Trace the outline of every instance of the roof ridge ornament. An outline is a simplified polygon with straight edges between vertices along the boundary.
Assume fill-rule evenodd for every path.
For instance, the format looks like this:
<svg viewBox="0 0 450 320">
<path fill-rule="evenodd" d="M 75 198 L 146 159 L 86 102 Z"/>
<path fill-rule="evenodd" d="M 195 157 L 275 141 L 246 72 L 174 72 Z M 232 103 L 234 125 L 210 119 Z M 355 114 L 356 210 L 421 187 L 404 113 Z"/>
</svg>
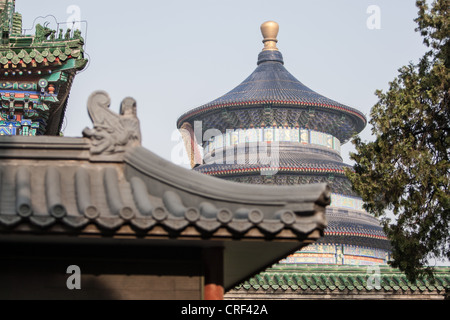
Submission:
<svg viewBox="0 0 450 320">
<path fill-rule="evenodd" d="M 83 136 L 90 139 L 90 151 L 91 155 L 112 155 L 123 154 L 129 147 L 141 146 L 141 138 L 140 123 L 136 113 L 136 101 L 130 97 L 125 98 L 121 104 L 120 111 L 120 115 L 113 112 L 109 109 L 111 101 L 110 96 L 104 91 L 96 91 L 90 95 L 87 106 L 89 115 L 94 125 L 94 129 L 86 128 L 83 131 Z"/>
<path fill-rule="evenodd" d="M 261 32 L 264 38 L 263 42 L 265 46 L 263 50 L 264 51 L 273 50 L 278 51 L 278 49 L 276 45 L 278 42 L 277 38 L 279 30 L 279 26 L 277 22 L 271 21 L 267 21 L 261 25 Z"/>
</svg>

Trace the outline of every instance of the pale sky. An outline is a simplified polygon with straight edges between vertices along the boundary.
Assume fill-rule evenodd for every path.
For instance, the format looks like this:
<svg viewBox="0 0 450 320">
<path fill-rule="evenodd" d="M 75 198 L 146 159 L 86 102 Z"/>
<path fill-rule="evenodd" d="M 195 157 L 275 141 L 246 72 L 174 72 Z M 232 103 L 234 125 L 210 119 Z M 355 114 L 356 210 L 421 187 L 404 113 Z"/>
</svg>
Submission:
<svg viewBox="0 0 450 320">
<path fill-rule="evenodd" d="M 285 66 L 295 77 L 313 90 L 329 98 L 360 110 L 369 117 L 370 110 L 377 100 L 374 94 L 376 89 L 386 89 L 400 67 L 420 58 L 425 50 L 420 35 L 414 31 L 416 25 L 413 20 L 417 15 L 415 1 L 359 0 L 317 0 L 313 1 L 285 0 L 270 1 L 260 0 L 177 0 L 155 1 L 130 0 L 126 1 L 86 0 L 16 0 L 16 10 L 23 15 L 23 28 L 32 28 L 34 18 L 51 14 L 60 22 L 66 22 L 75 12 L 72 6 L 79 8 L 79 16 L 88 23 L 82 25 L 86 42 L 86 51 L 90 60 L 88 68 L 77 76 L 73 85 L 66 115 L 65 136 L 79 137 L 84 127 L 91 125 L 85 104 L 90 93 L 99 89 L 107 91 L 112 97 L 111 109 L 117 112 L 123 97 L 132 96 L 137 100 L 144 147 L 169 160 L 174 147 L 181 142 L 172 139 L 178 117 L 185 112 L 209 102 L 228 92 L 242 82 L 256 68 L 257 56 L 263 47 L 260 25 L 267 20 L 275 20 L 280 26 L 278 47 L 284 56 Z M 374 5 L 380 9 L 380 29 L 370 29 L 367 25 L 373 14 L 368 8 Z M 353 148 L 349 142 L 341 148 L 344 161 L 349 164 L 347 153 Z M 361 134 L 364 140 L 370 140 L 370 127 Z M 35 22 L 53 21 L 52 16 Z"/>
</svg>

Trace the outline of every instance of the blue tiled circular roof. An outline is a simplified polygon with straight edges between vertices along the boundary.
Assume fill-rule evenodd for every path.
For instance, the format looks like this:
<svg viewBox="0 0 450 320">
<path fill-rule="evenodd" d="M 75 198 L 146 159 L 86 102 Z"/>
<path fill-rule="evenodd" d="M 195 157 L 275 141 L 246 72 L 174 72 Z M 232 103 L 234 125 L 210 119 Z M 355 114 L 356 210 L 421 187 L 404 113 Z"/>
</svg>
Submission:
<svg viewBox="0 0 450 320">
<path fill-rule="evenodd" d="M 357 110 L 320 95 L 303 84 L 290 73 L 285 68 L 282 54 L 278 51 L 264 51 L 259 54 L 258 61 L 258 66 L 252 74 L 238 86 L 226 94 L 219 98 L 198 108 L 191 110 L 180 117 L 178 121 L 178 127 L 198 115 L 206 112 L 229 107 L 245 107 L 259 105 L 269 105 L 273 107 L 291 107 L 306 106 L 321 109 L 330 109 L 351 116 L 352 121 L 356 122 L 356 127 L 358 131 L 362 131 L 367 122 L 366 118 L 361 112 Z"/>
</svg>

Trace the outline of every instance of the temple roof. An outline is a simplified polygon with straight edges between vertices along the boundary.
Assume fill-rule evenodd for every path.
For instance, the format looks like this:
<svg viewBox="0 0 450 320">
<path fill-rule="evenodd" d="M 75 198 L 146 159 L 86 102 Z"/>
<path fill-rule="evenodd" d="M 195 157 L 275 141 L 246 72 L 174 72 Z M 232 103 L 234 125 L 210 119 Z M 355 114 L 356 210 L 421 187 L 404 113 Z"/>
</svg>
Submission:
<svg viewBox="0 0 450 320">
<path fill-rule="evenodd" d="M 344 177 L 346 169 L 351 169 L 351 166 L 344 164 L 338 154 L 325 148 L 315 147 L 282 142 L 277 145 L 272 145 L 270 149 L 270 154 L 263 152 L 256 148 L 252 151 L 249 149 L 237 149 L 232 156 L 227 155 L 224 149 L 217 150 L 213 156 L 209 153 L 205 159 L 205 163 L 194 168 L 195 171 L 205 174 L 225 179 L 254 176 L 306 175 L 324 176 L 329 177 L 330 175 Z M 328 180 L 333 192 L 347 194 L 349 192 L 342 189 L 334 189 L 332 184 Z M 285 184 L 286 182 L 279 183 L 274 181 L 274 184 Z M 350 191 L 349 195 L 354 195 L 354 192 Z"/>
<path fill-rule="evenodd" d="M 416 295 L 434 295 L 436 299 L 443 299 L 450 288 L 450 276 L 448 267 L 435 267 L 435 283 L 428 278 L 413 282 L 409 281 L 403 273 L 387 266 L 376 267 L 364 266 L 335 266 L 313 265 L 297 265 L 285 266 L 277 265 L 254 277 L 244 282 L 228 293 L 227 299 L 239 298 L 239 294 L 245 294 L 246 299 L 263 299 L 269 293 L 272 300 L 281 295 L 286 299 L 310 299 L 327 293 L 329 298 L 333 297 L 338 299 L 347 297 L 367 299 L 374 298 L 379 300 L 383 297 L 396 295 L 403 296 L 408 293 L 408 298 L 412 298 Z M 376 269 L 379 273 L 374 275 Z"/>
<path fill-rule="evenodd" d="M 247 159 L 245 163 L 226 164 L 226 163 L 216 164 L 218 163 L 204 164 L 195 168 L 194 170 L 206 174 L 221 177 L 229 176 L 252 175 L 260 175 L 261 173 L 274 171 L 277 174 L 326 174 L 345 175 L 345 168 L 351 168 L 351 166 L 345 164 L 341 161 L 326 159 L 318 159 L 317 155 L 313 155 L 303 154 L 297 155 L 284 152 L 280 152 L 279 157 L 275 166 L 271 163 L 269 158 L 267 161 L 261 160 L 257 162 L 252 162 Z"/>
<path fill-rule="evenodd" d="M 276 49 L 268 49 L 261 52 L 258 57 L 258 66 L 254 72 L 238 86 L 229 92 L 217 99 L 192 110 L 182 115 L 178 120 L 178 128 L 180 128 L 184 122 L 189 122 L 200 117 L 205 117 L 206 114 L 224 110 L 231 111 L 240 109 L 263 108 L 300 108 L 308 111 L 313 110 L 319 112 L 332 113 L 336 118 L 345 117 L 347 122 L 351 122 L 354 131 L 359 132 L 363 130 L 366 125 L 367 121 L 365 117 L 361 112 L 357 110 L 323 96 L 307 87 L 293 76 L 284 66 L 284 62 L 282 54 Z M 296 118 L 292 119 L 285 119 L 286 123 L 276 123 L 282 126 L 286 125 L 294 127 L 299 125 Z M 251 126 L 245 119 L 240 119 L 244 126 Z M 344 142 L 348 139 L 347 134 L 342 137 L 338 137 Z M 319 131 L 327 132 L 326 126 Z M 272 126 L 272 123 L 266 123 L 266 126 Z M 252 123 L 251 125 L 257 126 L 260 124 Z"/>
<path fill-rule="evenodd" d="M 228 107 L 250 106 L 257 105 L 284 106 L 289 106 L 293 107 L 300 106 L 329 109 L 334 111 L 347 113 L 354 116 L 362 130 L 366 123 L 365 116 L 357 110 L 320 95 L 306 86 L 298 80 L 285 68 L 282 54 L 278 51 L 262 51 L 258 58 L 258 66 L 252 74 L 238 86 L 226 94 L 219 98 L 202 106 L 182 115 L 178 121 L 179 124 L 183 122 L 188 118 L 207 111 Z"/>
<path fill-rule="evenodd" d="M 86 65 L 87 61 L 83 56 L 83 52 L 81 47 L 82 43 L 80 40 L 71 40 L 73 41 L 51 43 L 50 42 L 34 47 L 30 45 L 22 45 L 18 47 L 0 48 L 0 63 L 6 73 L 16 71 L 18 75 L 21 70 L 30 70 L 44 68 L 58 69 L 62 64 L 71 59 L 74 59 L 74 64 L 65 66 L 65 69 L 72 69 L 81 70 Z"/>
<path fill-rule="evenodd" d="M 361 215 L 359 219 L 340 213 L 336 213 L 330 208 L 327 212 L 328 226 L 325 232 L 325 237 L 319 240 L 319 242 L 324 243 L 343 244 L 356 245 L 364 247 L 376 248 L 386 250 L 390 250 L 391 248 L 390 242 L 384 232 L 379 222 L 373 223 L 371 220 L 372 217 L 364 213 L 347 210 L 349 213 Z"/>
<path fill-rule="evenodd" d="M 84 41 L 80 30 L 63 29 L 55 30 L 48 28 L 48 21 L 43 25 L 37 24 L 33 35 L 25 34 L 22 29 L 22 16 L 15 11 L 15 1 L 11 0 L 0 1 L 0 14 L 1 22 L 0 27 L 3 33 L 0 43 L 0 91 L 3 107 L 0 116 L 0 134 L 15 135 L 59 135 L 63 124 L 68 98 L 75 75 L 86 67 L 88 61 L 84 54 Z M 23 105 L 24 98 L 26 102 L 25 109 Z M 11 106 L 7 103 L 11 102 Z M 31 125 L 31 129 L 27 128 Z"/>
</svg>

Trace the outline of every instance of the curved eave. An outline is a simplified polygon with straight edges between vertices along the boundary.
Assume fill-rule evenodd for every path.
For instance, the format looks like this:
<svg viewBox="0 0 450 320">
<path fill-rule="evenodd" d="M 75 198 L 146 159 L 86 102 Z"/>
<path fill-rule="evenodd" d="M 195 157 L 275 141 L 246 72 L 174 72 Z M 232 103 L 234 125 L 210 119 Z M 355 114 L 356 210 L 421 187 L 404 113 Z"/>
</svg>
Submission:
<svg viewBox="0 0 450 320">
<path fill-rule="evenodd" d="M 272 165 L 259 163 L 253 164 L 206 164 L 196 167 L 194 170 L 203 174 L 222 177 L 229 176 L 253 175 L 292 174 L 313 174 L 326 175 L 331 174 L 341 176 L 346 176 L 346 168 L 352 170 L 352 167 L 341 162 L 327 160 L 323 160 L 319 162 L 310 162 L 300 159 L 291 159 L 279 158 L 280 161 L 278 165 Z"/>
<path fill-rule="evenodd" d="M 85 66 L 87 61 L 84 57 L 83 48 L 84 43 L 80 40 L 71 40 L 73 41 L 59 42 L 61 41 L 51 42 L 45 42 L 38 44 L 32 43 L 26 46 L 20 46 L 13 44 L 5 48 L 0 48 L 0 65 L 4 70 L 5 72 L 29 68 L 36 69 L 43 67 L 57 68 L 69 63 L 72 59 L 75 61 L 73 69 L 82 70 Z"/>
<path fill-rule="evenodd" d="M 195 196 L 202 196 L 220 201 L 275 206 L 283 202 L 294 203 L 300 200 L 299 196 L 301 195 L 301 202 L 307 202 L 316 203 L 323 197 L 327 198 L 329 195 L 329 187 L 323 184 L 313 185 L 281 186 L 276 189 L 270 186 L 252 186 L 213 178 L 195 171 L 187 170 L 164 160 L 155 154 L 143 148 L 134 148 L 128 152 L 125 158 L 125 162 L 136 170 L 174 187 Z M 329 199 L 323 205 L 329 204 Z"/>
<path fill-rule="evenodd" d="M 383 240 L 389 241 L 386 235 L 372 234 L 367 232 L 349 231 L 341 231 L 337 230 L 339 231 L 325 231 L 325 236 L 334 236 L 351 237 L 349 236 L 356 237 L 372 239 Z"/>
<path fill-rule="evenodd" d="M 57 57 L 50 62 L 46 57 L 40 62 L 35 61 L 34 59 L 28 63 L 24 63 L 21 59 L 16 65 L 9 60 L 3 64 L 0 60 L 0 65 L 3 69 L 3 73 L 2 78 L 10 73 L 15 72 L 37 70 L 41 70 L 45 68 L 52 70 L 69 70 L 80 71 L 84 69 L 88 61 L 88 60 L 82 57 L 75 58 L 70 56 L 64 60 L 62 60 Z M 15 76 L 20 76 L 20 74 L 18 75 Z M 25 77 L 27 74 L 24 74 Z"/>
<path fill-rule="evenodd" d="M 271 172 L 275 171 L 279 174 L 297 174 L 301 173 L 308 174 L 332 174 L 345 176 L 345 170 L 340 169 L 324 168 L 310 168 L 288 167 L 278 167 L 274 168 L 266 167 L 255 167 L 251 168 L 242 168 L 219 170 L 214 170 L 202 172 L 201 170 L 196 170 L 208 175 L 221 177 L 226 176 L 249 175 L 255 174 L 259 175 L 265 172 Z"/>
<path fill-rule="evenodd" d="M 177 121 L 177 127 L 180 128 L 183 123 L 195 121 L 196 117 L 211 112 L 219 111 L 225 109 L 230 110 L 258 106 L 269 106 L 277 108 L 296 108 L 300 107 L 307 108 L 311 108 L 311 107 L 326 111 L 333 111 L 342 112 L 350 116 L 356 120 L 356 126 L 358 131 L 362 131 L 367 124 L 367 120 L 363 113 L 353 108 L 340 105 L 325 104 L 310 102 L 293 101 L 283 100 L 254 100 L 252 101 L 226 102 L 215 104 L 213 103 L 205 105 L 183 114 Z"/>
</svg>

